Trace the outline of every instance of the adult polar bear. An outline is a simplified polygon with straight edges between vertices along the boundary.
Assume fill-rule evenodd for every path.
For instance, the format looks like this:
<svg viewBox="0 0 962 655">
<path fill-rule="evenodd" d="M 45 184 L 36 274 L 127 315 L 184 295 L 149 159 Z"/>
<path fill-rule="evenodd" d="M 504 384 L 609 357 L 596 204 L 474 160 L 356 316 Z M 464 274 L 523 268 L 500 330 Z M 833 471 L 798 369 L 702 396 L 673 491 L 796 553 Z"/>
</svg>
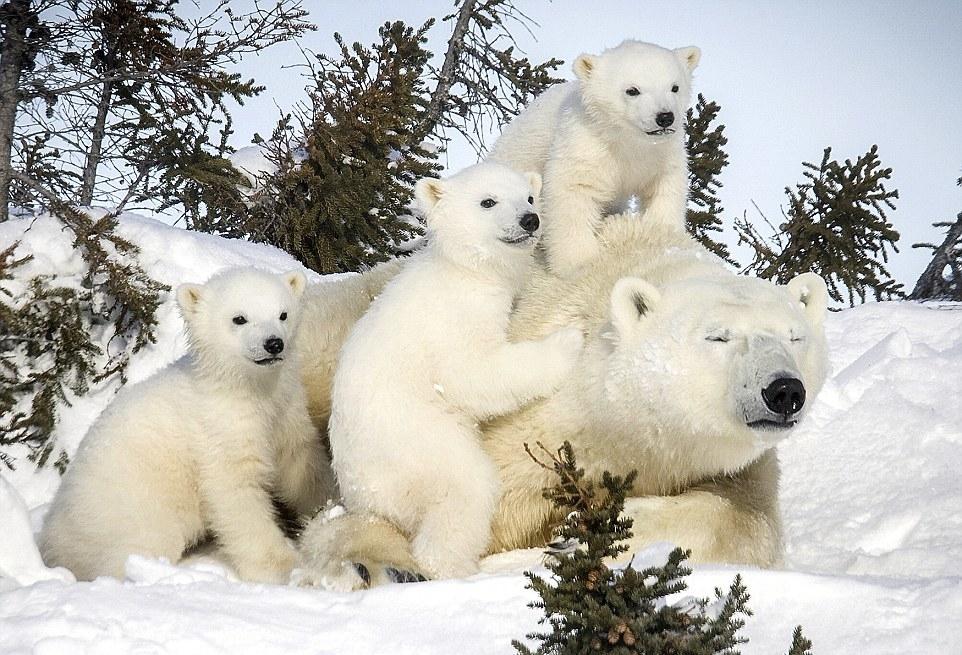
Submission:
<svg viewBox="0 0 962 655">
<path fill-rule="evenodd" d="M 633 549 L 657 541 L 671 541 L 692 549 L 694 560 L 773 565 L 780 559 L 781 544 L 777 494 L 778 464 L 773 447 L 804 413 L 805 400 L 819 391 L 825 375 L 824 317 L 826 296 L 823 280 L 812 274 L 801 275 L 785 286 L 735 275 L 677 226 L 642 223 L 635 214 L 610 217 L 599 232 L 600 255 L 573 281 L 538 269 L 519 296 L 509 329 L 512 340 L 537 339 L 568 325 L 581 328 L 587 341 L 575 374 L 552 396 L 483 426 L 484 448 L 500 470 L 502 489 L 488 553 L 543 544 L 559 518 L 541 494 L 552 477 L 528 457 L 523 446 L 540 440 L 549 450 L 569 440 L 588 474 L 639 472 L 627 511 L 635 518 Z M 347 515 L 328 521 L 321 517 L 307 527 L 300 544 L 312 581 L 351 587 L 361 584 L 350 562 L 362 563 L 373 578 L 389 568 L 413 568 L 406 538 L 385 522 L 369 517 Z M 307 345 L 309 363 L 318 362 L 304 373 L 314 417 L 323 427 L 330 410 L 328 369 L 347 330 L 364 309 L 365 301 L 395 270 L 393 265 L 341 283 L 339 294 L 326 288 L 309 304 L 316 332 Z"/>
<path fill-rule="evenodd" d="M 663 221 L 678 226 L 684 225 L 688 181 L 683 120 L 690 101 L 691 74 L 701 58 L 696 46 L 671 50 L 652 44 L 629 40 L 598 55 L 581 54 L 572 65 L 577 80 L 549 88 L 504 129 L 488 156 L 517 170 L 541 172 L 544 183 L 541 209 L 545 219 L 543 243 L 550 269 L 559 275 L 568 276 L 597 255 L 599 248 L 597 234 L 603 215 L 623 210 L 632 195 L 640 200 L 646 223 Z"/>
</svg>

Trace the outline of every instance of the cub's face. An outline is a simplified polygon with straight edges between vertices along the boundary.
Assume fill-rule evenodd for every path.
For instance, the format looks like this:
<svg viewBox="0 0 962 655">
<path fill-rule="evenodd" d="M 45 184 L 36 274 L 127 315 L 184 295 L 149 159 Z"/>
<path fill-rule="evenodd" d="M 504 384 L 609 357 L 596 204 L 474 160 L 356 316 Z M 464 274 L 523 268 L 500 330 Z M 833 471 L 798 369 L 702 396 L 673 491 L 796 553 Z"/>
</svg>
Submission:
<svg viewBox="0 0 962 655">
<path fill-rule="evenodd" d="M 647 405 L 651 416 L 656 416 L 668 439 L 673 431 L 714 440 L 756 455 L 786 437 L 792 427 L 804 416 L 823 383 L 826 372 L 826 348 L 822 323 L 827 295 L 823 280 L 814 274 L 804 274 L 783 287 L 755 278 L 696 279 L 665 285 L 660 291 L 640 280 L 629 278 L 619 281 L 612 294 L 612 322 L 617 338 L 611 365 L 617 374 L 622 403 Z"/>
<path fill-rule="evenodd" d="M 597 56 L 583 54 L 575 60 L 574 71 L 581 82 L 583 100 L 588 107 L 604 116 L 614 124 L 628 127 L 655 141 L 683 131 L 686 112 L 691 100 L 691 74 L 700 59 L 700 51 L 695 46 L 670 50 L 651 44 L 632 41 L 628 41 Z"/>
<path fill-rule="evenodd" d="M 203 285 L 184 284 L 177 289 L 178 302 L 188 327 L 192 345 L 206 361 L 227 368 L 242 367 L 259 370 L 266 370 L 278 366 L 290 355 L 292 337 L 296 328 L 298 300 L 306 284 L 305 276 L 299 272 L 276 275 L 252 269 L 232 269 L 216 275 Z"/>
<path fill-rule="evenodd" d="M 541 185 L 540 176 L 534 173 L 520 174 L 501 164 L 483 163 L 468 168 L 445 180 L 426 178 L 418 183 L 415 190 L 417 199 L 426 218 L 430 243 L 450 258 L 469 266 L 516 266 L 518 262 L 529 262 L 533 248 L 541 233 L 541 220 L 536 208 Z"/>
</svg>

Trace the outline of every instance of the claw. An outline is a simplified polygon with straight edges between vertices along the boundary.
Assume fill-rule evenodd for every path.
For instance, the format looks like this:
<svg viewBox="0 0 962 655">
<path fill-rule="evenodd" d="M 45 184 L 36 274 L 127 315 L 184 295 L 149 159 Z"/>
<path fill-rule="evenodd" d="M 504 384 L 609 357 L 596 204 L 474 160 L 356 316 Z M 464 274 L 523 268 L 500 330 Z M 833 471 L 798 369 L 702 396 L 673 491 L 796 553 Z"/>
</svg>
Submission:
<svg viewBox="0 0 962 655">
<path fill-rule="evenodd" d="M 364 564 L 355 562 L 353 565 L 357 573 L 364 583 L 366 587 L 370 587 L 371 581 L 371 577 L 370 572 Z"/>
<path fill-rule="evenodd" d="M 400 570 L 392 567 L 388 567 L 384 570 L 388 576 L 393 582 L 403 584 L 403 583 L 426 582 L 427 580 L 423 575 L 408 571 Z"/>
</svg>

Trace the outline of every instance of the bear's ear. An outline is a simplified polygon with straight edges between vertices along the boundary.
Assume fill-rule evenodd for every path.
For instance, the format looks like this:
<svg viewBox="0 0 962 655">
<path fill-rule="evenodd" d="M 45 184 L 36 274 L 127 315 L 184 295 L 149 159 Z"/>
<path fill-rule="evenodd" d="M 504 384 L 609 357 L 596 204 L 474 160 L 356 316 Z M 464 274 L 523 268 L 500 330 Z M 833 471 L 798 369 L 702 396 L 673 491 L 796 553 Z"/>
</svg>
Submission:
<svg viewBox="0 0 962 655">
<path fill-rule="evenodd" d="M 699 48 L 695 46 L 687 46 L 689 47 L 678 48 L 674 50 L 675 54 L 690 73 L 697 67 L 700 61 L 701 53 Z"/>
<path fill-rule="evenodd" d="M 203 289 L 202 285 L 192 284 L 182 284 L 177 288 L 176 295 L 177 301 L 182 313 L 185 317 L 193 315 L 203 295 Z"/>
<path fill-rule="evenodd" d="M 535 172 L 529 172 L 525 174 L 528 181 L 529 186 L 536 201 L 540 196 L 542 185 L 542 176 Z"/>
<path fill-rule="evenodd" d="M 431 211 L 440 199 L 443 194 L 443 185 L 442 181 L 436 178 L 422 178 L 416 183 L 415 190 L 415 196 L 419 204 L 422 211 L 426 214 Z"/>
<path fill-rule="evenodd" d="M 595 69 L 598 57 L 590 54 L 580 54 L 575 60 L 572 67 L 573 71 L 579 80 L 583 81 L 587 81 Z"/>
<path fill-rule="evenodd" d="M 289 288 L 294 298 L 299 298 L 302 294 L 306 286 L 306 277 L 301 271 L 292 271 L 283 275 L 284 282 Z"/>
<path fill-rule="evenodd" d="M 646 315 L 657 305 L 661 297 L 660 293 L 653 285 L 639 278 L 627 277 L 617 281 L 613 288 L 610 301 L 611 321 L 619 335 L 627 335 L 637 327 L 641 318 Z"/>
<path fill-rule="evenodd" d="M 813 324 L 820 325 L 824 318 L 827 307 L 828 294 L 824 280 L 818 275 L 812 272 L 807 272 L 794 277 L 786 286 L 789 294 L 793 301 L 801 303 L 806 315 Z"/>
</svg>

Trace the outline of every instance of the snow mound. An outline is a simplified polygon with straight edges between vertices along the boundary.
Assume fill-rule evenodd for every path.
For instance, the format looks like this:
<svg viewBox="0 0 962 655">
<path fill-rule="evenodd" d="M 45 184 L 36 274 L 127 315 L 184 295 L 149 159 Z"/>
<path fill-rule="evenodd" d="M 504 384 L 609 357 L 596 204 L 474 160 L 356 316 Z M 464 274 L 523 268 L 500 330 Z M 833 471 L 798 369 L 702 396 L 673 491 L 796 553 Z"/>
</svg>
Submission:
<svg viewBox="0 0 962 655">
<path fill-rule="evenodd" d="M 739 569 L 752 596 L 744 655 L 786 652 L 794 625 L 802 624 L 817 653 L 866 652 L 874 655 L 960 652 L 956 626 L 962 625 L 962 485 L 958 484 L 962 455 L 962 306 L 881 302 L 830 315 L 827 324 L 834 372 L 805 422 L 779 450 L 783 466 L 782 496 L 787 546 L 786 571 L 698 565 L 683 595 L 711 596 L 715 587 L 727 587 Z M 467 580 L 398 585 L 349 594 L 237 582 L 221 565 L 200 558 L 181 565 L 135 557 L 128 560 L 127 579 L 75 583 L 66 571 L 45 569 L 32 539 L 59 479 L 51 470 L 35 473 L 22 466 L 15 472 L 0 470 L 0 653 L 300 653 L 489 654 L 511 652 L 510 641 L 538 629 L 538 612 L 525 606 L 533 599 L 521 571 L 540 566 L 540 551 L 515 551 L 487 559 L 480 574 Z M 140 246 L 145 270 L 167 284 L 202 281 L 224 267 L 249 264 L 278 272 L 298 267 L 288 255 L 272 248 L 184 231 L 133 215 L 124 215 L 120 232 Z M 20 238 L 22 253 L 32 252 L 31 274 L 77 275 L 83 267 L 70 248 L 70 238 L 53 219 L 15 220 L 0 226 L 0 247 Z M 132 382 L 145 377 L 183 354 L 182 323 L 170 298 L 161 306 L 158 342 L 137 355 L 129 371 Z M 76 401 L 64 410 L 59 437 L 72 450 L 113 394 L 110 388 Z M 665 545 L 640 552 L 635 562 L 644 566 L 665 559 Z"/>
</svg>

